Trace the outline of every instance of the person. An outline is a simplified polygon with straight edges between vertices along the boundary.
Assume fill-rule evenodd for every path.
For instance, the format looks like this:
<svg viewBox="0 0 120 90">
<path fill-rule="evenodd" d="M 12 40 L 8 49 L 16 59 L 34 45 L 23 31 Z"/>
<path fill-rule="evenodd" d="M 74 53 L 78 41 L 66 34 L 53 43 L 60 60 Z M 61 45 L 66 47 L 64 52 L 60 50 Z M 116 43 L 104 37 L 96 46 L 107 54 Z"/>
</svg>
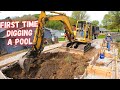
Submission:
<svg viewBox="0 0 120 90">
<path fill-rule="evenodd" d="M 80 31 L 80 35 L 83 39 L 84 37 L 84 28 L 82 27 Z"/>
<path fill-rule="evenodd" d="M 73 25 L 72 24 L 73 28 L 72 27 L 73 31 L 76 31 L 76 27 L 77 26 Z"/>
<path fill-rule="evenodd" d="M 84 37 L 84 32 L 82 28 L 81 33 L 81 37 Z"/>
<path fill-rule="evenodd" d="M 108 51 L 110 51 L 110 47 L 112 40 L 113 42 L 111 35 L 109 34 L 108 33 L 105 39 L 107 41 L 107 45 Z"/>
<path fill-rule="evenodd" d="M 76 26 L 74 24 L 72 29 L 73 29 L 74 36 L 76 37 Z"/>
<path fill-rule="evenodd" d="M 65 32 L 64 37 L 65 42 L 67 39 L 67 34 Z"/>
</svg>

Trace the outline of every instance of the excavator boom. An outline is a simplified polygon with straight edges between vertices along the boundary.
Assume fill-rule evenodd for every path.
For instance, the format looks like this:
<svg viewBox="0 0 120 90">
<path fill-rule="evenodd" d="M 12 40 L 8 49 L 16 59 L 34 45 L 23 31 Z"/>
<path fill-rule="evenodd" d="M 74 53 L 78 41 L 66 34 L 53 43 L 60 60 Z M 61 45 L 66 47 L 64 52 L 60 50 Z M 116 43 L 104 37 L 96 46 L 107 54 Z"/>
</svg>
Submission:
<svg viewBox="0 0 120 90">
<path fill-rule="evenodd" d="M 33 43 L 33 47 L 20 59 L 18 63 L 19 63 L 20 67 L 26 72 L 29 72 L 30 66 L 34 61 L 33 57 L 34 58 L 38 56 L 36 55 L 41 55 L 39 54 L 43 51 L 44 47 L 43 41 L 44 37 L 44 31 L 45 27 L 44 27 L 47 21 L 55 20 L 60 21 L 64 24 L 65 28 L 65 32 L 70 43 L 71 42 L 74 40 L 74 36 L 71 25 L 69 19 L 65 14 L 61 13 L 53 12 L 53 11 L 50 13 L 54 13 L 59 15 L 47 16 L 45 12 L 46 11 L 41 11 L 40 15 L 39 16 L 38 23 L 38 27 L 36 29 L 34 36 Z"/>
</svg>

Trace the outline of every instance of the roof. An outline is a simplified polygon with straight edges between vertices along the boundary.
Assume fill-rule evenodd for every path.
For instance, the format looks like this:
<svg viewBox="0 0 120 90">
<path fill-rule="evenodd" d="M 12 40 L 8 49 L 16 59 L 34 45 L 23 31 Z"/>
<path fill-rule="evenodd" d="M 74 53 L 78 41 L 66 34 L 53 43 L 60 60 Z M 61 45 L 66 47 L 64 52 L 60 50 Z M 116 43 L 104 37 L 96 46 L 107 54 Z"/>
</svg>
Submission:
<svg viewBox="0 0 120 90">
<path fill-rule="evenodd" d="M 107 29 L 103 28 L 99 28 L 100 31 L 109 31 Z"/>
<path fill-rule="evenodd" d="M 1 28 L 0 29 L 0 33 L 6 30 L 7 29 Z"/>
<path fill-rule="evenodd" d="M 0 37 L 1 38 L 7 38 L 7 36 L 2 36 L 4 37 Z"/>
<path fill-rule="evenodd" d="M 48 30 L 52 33 L 50 34 L 55 34 L 57 32 L 65 32 L 62 30 L 56 30 L 49 28 L 45 28 L 45 30 Z"/>
</svg>

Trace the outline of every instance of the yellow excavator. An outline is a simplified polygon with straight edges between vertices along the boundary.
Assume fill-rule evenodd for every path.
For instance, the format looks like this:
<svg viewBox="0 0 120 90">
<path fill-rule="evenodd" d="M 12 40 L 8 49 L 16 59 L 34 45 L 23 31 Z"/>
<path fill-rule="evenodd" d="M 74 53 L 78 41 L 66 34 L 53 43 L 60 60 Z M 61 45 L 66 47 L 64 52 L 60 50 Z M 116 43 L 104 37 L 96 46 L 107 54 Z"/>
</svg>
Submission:
<svg viewBox="0 0 120 90">
<path fill-rule="evenodd" d="M 25 72 L 29 72 L 29 70 L 32 65 L 35 61 L 34 58 L 35 58 L 43 51 L 44 47 L 43 41 L 44 39 L 44 34 L 45 26 L 46 22 L 53 20 L 61 21 L 65 26 L 64 29 L 65 27 L 65 32 L 67 36 L 68 40 L 66 47 L 71 47 L 72 49 L 72 47 L 77 49 L 82 47 L 83 51 L 85 52 L 89 50 L 91 46 L 92 34 L 91 23 L 90 23 L 86 21 L 77 21 L 76 27 L 76 31 L 73 31 L 68 16 L 67 17 L 64 13 L 60 13 L 52 11 L 49 13 L 54 13 L 59 15 L 47 16 L 45 11 L 41 11 L 40 15 L 39 16 L 38 23 L 38 27 L 36 29 L 34 36 L 33 43 L 33 47 L 21 58 L 18 62 L 20 66 Z"/>
<path fill-rule="evenodd" d="M 67 44 L 67 47 L 71 47 L 79 50 L 84 52 L 84 53 L 88 51 L 91 47 L 92 35 L 92 26 L 90 22 L 84 21 L 77 21 L 76 26 L 76 30 L 72 32 L 74 32 L 74 41 Z"/>
</svg>

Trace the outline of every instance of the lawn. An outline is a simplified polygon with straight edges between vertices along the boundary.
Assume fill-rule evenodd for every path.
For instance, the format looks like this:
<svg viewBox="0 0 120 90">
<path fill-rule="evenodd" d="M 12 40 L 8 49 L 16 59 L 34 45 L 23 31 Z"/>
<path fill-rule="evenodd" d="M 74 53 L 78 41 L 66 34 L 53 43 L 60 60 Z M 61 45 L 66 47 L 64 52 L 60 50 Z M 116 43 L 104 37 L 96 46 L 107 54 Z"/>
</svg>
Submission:
<svg viewBox="0 0 120 90">
<path fill-rule="evenodd" d="M 102 39 L 105 38 L 105 35 L 100 35 L 99 34 L 98 39 Z"/>
<path fill-rule="evenodd" d="M 98 39 L 102 39 L 105 38 L 105 35 L 100 35 L 99 34 Z M 65 41 L 64 37 L 60 37 L 62 38 L 58 38 L 58 41 Z"/>
<path fill-rule="evenodd" d="M 62 38 L 58 38 L 58 41 L 65 41 L 64 37 L 60 37 Z"/>
<path fill-rule="evenodd" d="M 118 29 L 112 29 L 111 32 L 118 32 Z M 119 31 L 120 33 L 120 30 Z"/>
</svg>

